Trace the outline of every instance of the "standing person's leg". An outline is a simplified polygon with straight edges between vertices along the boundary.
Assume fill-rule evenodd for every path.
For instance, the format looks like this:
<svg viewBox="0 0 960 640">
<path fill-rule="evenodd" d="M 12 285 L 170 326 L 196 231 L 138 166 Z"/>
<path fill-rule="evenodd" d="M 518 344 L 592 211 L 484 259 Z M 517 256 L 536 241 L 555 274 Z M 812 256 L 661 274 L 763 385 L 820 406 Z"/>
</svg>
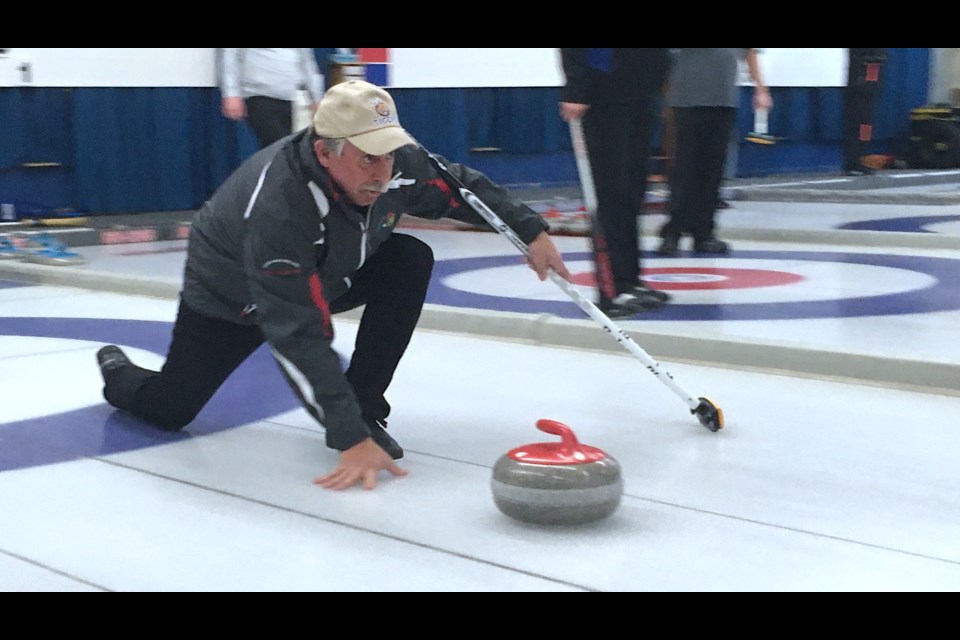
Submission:
<svg viewBox="0 0 960 640">
<path fill-rule="evenodd" d="M 730 129 L 730 133 L 724 170 L 723 177 L 725 181 L 734 180 L 737 176 L 737 168 L 739 157 L 740 131 L 736 124 L 736 112 L 735 110 L 733 124 Z"/>
<path fill-rule="evenodd" d="M 876 106 L 880 94 L 884 63 L 868 60 L 865 65 L 863 94 L 861 106 L 862 110 L 858 135 L 860 155 L 857 159 L 860 170 L 866 173 L 872 173 L 872 170 L 861 162 L 862 156 L 867 154 L 869 145 L 873 138 L 873 124 Z"/>
<path fill-rule="evenodd" d="M 331 313 L 339 313 L 365 304 L 356 339 L 355 347 L 346 376 L 354 389 L 364 418 L 368 423 L 375 422 L 383 426 L 391 408 L 385 398 L 385 394 L 419 320 L 433 268 L 434 260 L 431 248 L 418 239 L 408 235 L 394 233 L 356 274 L 348 292 L 331 303 Z"/>
<path fill-rule="evenodd" d="M 662 241 L 658 252 L 662 255 L 675 255 L 679 249 L 679 242 L 684 233 L 688 232 L 692 193 L 699 178 L 698 149 L 699 142 L 695 127 L 696 123 L 694 108 L 673 108 L 674 136 L 674 154 L 671 171 L 669 176 L 670 198 L 668 209 L 669 220 L 661 227 L 660 234 Z"/>
<path fill-rule="evenodd" d="M 628 172 L 622 183 L 627 191 L 627 195 L 634 204 L 634 224 L 632 230 L 628 231 L 636 240 L 631 246 L 633 262 L 623 265 L 624 277 L 622 283 L 618 282 L 618 293 L 628 292 L 638 297 L 639 302 L 650 305 L 662 304 L 670 300 L 669 294 L 646 286 L 641 279 L 642 268 L 640 237 L 642 218 L 646 205 L 646 194 L 649 178 L 652 143 L 659 116 L 655 110 L 659 101 L 651 97 L 638 104 L 636 109 L 625 121 L 623 136 L 627 142 L 626 152 L 629 158 L 625 164 Z"/>
<path fill-rule="evenodd" d="M 608 310 L 619 293 L 632 287 L 638 279 L 639 244 L 635 195 L 630 190 L 639 186 L 627 184 L 636 168 L 636 163 L 629 152 L 629 139 L 624 130 L 624 105 L 593 105 L 582 121 L 596 193 L 597 209 L 593 216 L 591 240 L 593 244 L 600 308 Z"/>
<path fill-rule="evenodd" d="M 843 134 L 842 138 L 843 172 L 858 172 L 861 168 L 861 157 L 863 153 L 863 144 L 861 140 L 861 126 L 864 122 L 868 108 L 870 104 L 869 88 L 866 83 L 865 74 L 865 65 L 858 60 L 851 60 L 848 72 L 848 82 L 843 94 L 842 115 Z"/>
<path fill-rule="evenodd" d="M 191 422 L 232 372 L 265 341 L 259 327 L 240 325 L 199 315 L 181 302 L 166 360 L 159 373 L 135 365 L 115 346 L 105 347 L 97 353 L 105 384 L 103 391 L 104 397 L 112 406 L 128 412 L 152 425 L 168 431 L 178 430 Z"/>
<path fill-rule="evenodd" d="M 248 118 L 249 123 L 256 134 L 262 149 L 292 132 L 293 123 L 292 108 L 292 101 L 260 96 L 254 96 L 246 99 Z"/>
<path fill-rule="evenodd" d="M 711 253 L 725 253 L 728 249 L 727 245 L 715 238 L 716 203 L 718 199 L 729 147 L 730 131 L 734 125 L 735 109 L 726 107 L 698 108 L 698 126 L 700 145 L 700 177 L 694 189 L 691 204 L 688 230 L 694 238 L 694 250 Z"/>
<path fill-rule="evenodd" d="M 624 234 L 618 247 L 623 256 L 621 264 L 614 266 L 615 282 L 618 293 L 629 292 L 640 283 L 640 243 L 639 238 L 641 221 L 639 217 L 644 213 L 651 151 L 651 141 L 653 134 L 653 100 L 645 100 L 633 104 L 629 112 L 622 117 L 620 127 L 620 135 L 623 140 L 623 160 L 619 170 L 623 173 L 618 181 L 624 201 L 632 203 L 628 210 L 632 215 L 623 217 L 618 233 Z"/>
<path fill-rule="evenodd" d="M 730 140 L 729 140 L 724 171 L 720 189 L 718 196 L 717 206 L 717 210 L 728 209 L 731 205 L 725 196 L 724 190 L 724 185 L 734 180 L 737 176 L 738 171 L 740 131 L 734 116 L 734 124 L 731 128 Z"/>
</svg>

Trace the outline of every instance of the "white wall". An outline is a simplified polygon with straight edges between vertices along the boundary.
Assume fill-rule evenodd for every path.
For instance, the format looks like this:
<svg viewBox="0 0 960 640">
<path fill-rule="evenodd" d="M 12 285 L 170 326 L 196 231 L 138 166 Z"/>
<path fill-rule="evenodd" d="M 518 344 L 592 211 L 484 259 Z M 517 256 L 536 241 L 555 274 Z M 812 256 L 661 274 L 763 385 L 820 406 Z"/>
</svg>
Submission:
<svg viewBox="0 0 960 640">
<path fill-rule="evenodd" d="M 0 60 L 0 86 L 133 87 L 216 87 L 215 49 L 167 48 L 11 48 Z M 557 48 L 394 48 L 388 50 L 390 62 L 389 85 L 395 87 L 498 87 L 559 86 L 563 81 Z M 765 78 L 770 86 L 842 86 L 845 82 L 845 49 L 808 48 L 804 49 L 762 49 L 761 62 Z M 28 65 L 28 72 L 19 70 L 22 65 Z"/>
<path fill-rule="evenodd" d="M 474 48 L 420 49 L 390 48 L 388 55 L 390 63 L 389 86 L 408 88 L 535 86 L 559 86 L 564 82 L 557 48 Z M 846 85 L 846 50 L 839 48 L 762 48 L 760 52 L 760 63 L 764 78 L 769 86 L 819 87 L 842 86 Z"/>
<path fill-rule="evenodd" d="M 845 86 L 847 79 L 847 50 L 842 48 L 760 48 L 759 63 L 766 85 L 773 87 L 832 87 Z"/>
<path fill-rule="evenodd" d="M 496 87 L 557 86 L 562 83 L 562 78 L 558 50 L 549 48 L 391 48 L 389 52 L 390 68 L 390 86 L 407 88 L 452 87 Z"/>
<path fill-rule="evenodd" d="M 85 87 L 199 87 L 216 86 L 215 49 L 187 48 L 9 48 L 0 60 L 0 86 Z"/>
<path fill-rule="evenodd" d="M 932 50 L 930 64 L 930 76 L 929 103 L 952 103 L 956 107 L 960 107 L 960 48 L 937 48 Z"/>
</svg>

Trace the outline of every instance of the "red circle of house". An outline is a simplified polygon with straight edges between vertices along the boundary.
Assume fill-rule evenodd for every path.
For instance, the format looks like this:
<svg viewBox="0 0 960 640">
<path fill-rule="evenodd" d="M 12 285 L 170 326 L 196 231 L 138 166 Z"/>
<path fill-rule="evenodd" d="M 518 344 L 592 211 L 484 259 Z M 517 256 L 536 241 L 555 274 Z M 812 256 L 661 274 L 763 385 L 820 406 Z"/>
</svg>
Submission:
<svg viewBox="0 0 960 640">
<path fill-rule="evenodd" d="M 788 285 L 804 280 L 804 276 L 794 273 L 770 270 L 702 267 L 667 267 L 644 269 L 641 278 L 648 286 L 662 290 L 706 290 L 741 289 Z M 596 278 L 594 272 L 573 273 L 572 282 L 578 285 L 592 287 L 596 287 Z"/>
</svg>

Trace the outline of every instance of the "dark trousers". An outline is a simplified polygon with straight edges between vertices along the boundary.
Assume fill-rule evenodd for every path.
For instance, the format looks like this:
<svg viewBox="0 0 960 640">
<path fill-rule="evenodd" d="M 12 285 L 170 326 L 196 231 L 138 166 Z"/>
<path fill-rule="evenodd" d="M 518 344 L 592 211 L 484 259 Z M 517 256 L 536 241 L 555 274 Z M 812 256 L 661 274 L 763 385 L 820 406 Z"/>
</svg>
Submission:
<svg viewBox="0 0 960 640">
<path fill-rule="evenodd" d="M 620 293 L 628 291 L 640 283 L 640 254 L 638 217 L 643 211 L 647 181 L 648 166 L 657 100 L 654 96 L 644 100 L 620 104 L 593 104 L 583 119 L 583 128 L 596 193 L 597 209 L 593 217 L 591 239 L 593 248 L 600 302 L 602 306 Z"/>
<path fill-rule="evenodd" d="M 330 304 L 332 313 L 340 313 L 366 304 L 361 319 L 350 364 L 345 375 L 355 390 L 364 419 L 383 420 L 390 413 L 390 406 L 384 396 L 420 317 L 434 262 L 432 251 L 426 244 L 411 236 L 394 233 L 354 276 L 350 290 Z M 118 370 L 105 381 L 104 396 L 110 404 L 164 430 L 177 430 L 190 423 L 227 379 L 265 340 L 258 326 L 241 325 L 204 316 L 181 302 L 165 364 L 158 373 L 132 365 Z"/>
<path fill-rule="evenodd" d="M 843 138 L 842 149 L 844 170 L 855 170 L 861 166 L 861 158 L 866 152 L 868 144 L 872 139 L 872 124 L 875 107 L 880 93 L 883 64 L 875 60 L 867 59 L 851 58 L 848 73 L 848 83 L 843 92 Z"/>
<path fill-rule="evenodd" d="M 292 132 L 293 123 L 292 108 L 292 101 L 260 96 L 254 96 L 246 99 L 247 115 L 248 121 L 257 136 L 261 148 L 269 145 Z"/>
<path fill-rule="evenodd" d="M 684 107 L 673 109 L 675 128 L 675 155 L 669 178 L 670 191 L 669 220 L 661 229 L 660 236 L 678 238 L 684 235 L 690 235 L 698 242 L 714 235 L 716 209 L 728 154 L 731 133 L 735 123 L 735 109 L 724 107 Z"/>
</svg>

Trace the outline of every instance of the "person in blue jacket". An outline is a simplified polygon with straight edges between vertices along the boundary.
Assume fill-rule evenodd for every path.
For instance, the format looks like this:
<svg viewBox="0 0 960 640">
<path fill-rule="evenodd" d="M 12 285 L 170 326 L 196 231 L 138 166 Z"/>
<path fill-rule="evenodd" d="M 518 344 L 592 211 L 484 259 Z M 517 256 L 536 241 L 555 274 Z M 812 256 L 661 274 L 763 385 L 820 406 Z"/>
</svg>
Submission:
<svg viewBox="0 0 960 640">
<path fill-rule="evenodd" d="M 581 120 L 596 196 L 596 210 L 593 214 L 591 236 L 598 290 L 598 307 L 612 318 L 629 316 L 661 306 L 670 299 L 667 293 L 647 286 L 642 282 L 638 216 L 643 212 L 652 139 L 658 124 L 663 91 L 670 67 L 669 49 L 647 48 L 560 48 L 560 55 L 566 83 L 561 90 L 560 115 L 564 121 Z"/>
</svg>

